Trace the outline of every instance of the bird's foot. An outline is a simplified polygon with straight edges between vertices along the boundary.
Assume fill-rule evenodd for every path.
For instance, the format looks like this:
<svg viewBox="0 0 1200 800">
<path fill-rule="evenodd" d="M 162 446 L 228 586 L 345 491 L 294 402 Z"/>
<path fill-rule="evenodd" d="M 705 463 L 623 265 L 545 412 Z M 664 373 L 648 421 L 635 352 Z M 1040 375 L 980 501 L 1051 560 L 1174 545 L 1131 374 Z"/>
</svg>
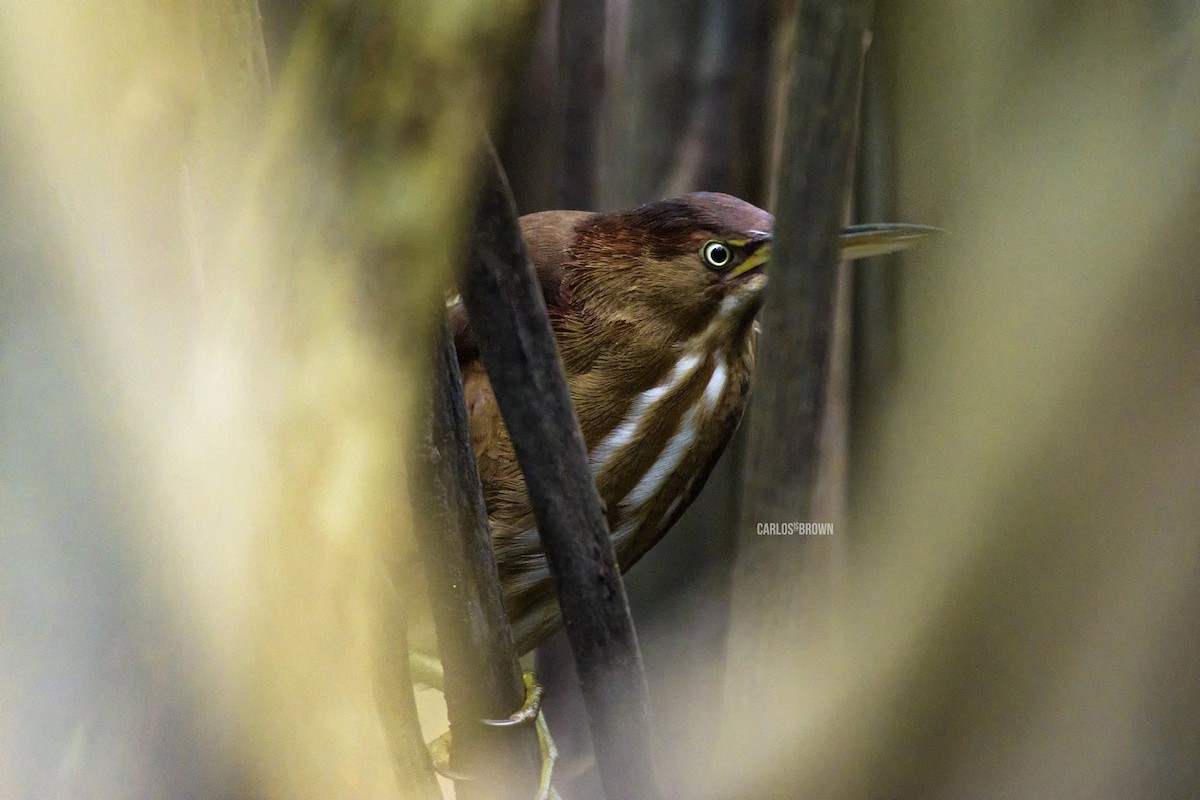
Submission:
<svg viewBox="0 0 1200 800">
<path fill-rule="evenodd" d="M 521 708 L 506 719 L 482 719 L 482 723 L 490 727 L 507 728 L 533 723 L 537 734 L 541 759 L 538 788 L 534 800 L 558 800 L 559 796 L 552 786 L 552 775 L 558 752 L 541 709 L 544 692 L 533 671 L 524 671 L 523 678 L 526 690 L 526 698 Z M 476 777 L 451 770 L 450 765 L 451 733 L 447 731 L 428 744 L 431 761 L 436 772 L 446 778 L 456 781 L 471 781 Z M 439 690 L 443 690 L 443 676 L 440 662 L 436 659 L 421 653 L 410 653 L 410 666 L 414 680 Z"/>
<path fill-rule="evenodd" d="M 518 726 L 533 722 L 537 733 L 541 758 L 541 764 L 537 800 L 552 800 L 558 796 L 552 787 L 552 773 L 558 754 L 541 707 L 545 691 L 532 670 L 526 670 L 523 675 L 526 692 L 525 702 L 519 710 L 506 719 L 498 720 L 485 719 L 483 724 L 502 728 Z"/>
<path fill-rule="evenodd" d="M 531 669 L 523 672 L 523 679 L 526 691 L 526 697 L 521 709 L 504 719 L 484 719 L 483 724 L 494 727 L 514 727 L 522 725 L 541 717 L 541 704 L 544 697 L 544 689 L 538 681 L 535 673 Z"/>
</svg>

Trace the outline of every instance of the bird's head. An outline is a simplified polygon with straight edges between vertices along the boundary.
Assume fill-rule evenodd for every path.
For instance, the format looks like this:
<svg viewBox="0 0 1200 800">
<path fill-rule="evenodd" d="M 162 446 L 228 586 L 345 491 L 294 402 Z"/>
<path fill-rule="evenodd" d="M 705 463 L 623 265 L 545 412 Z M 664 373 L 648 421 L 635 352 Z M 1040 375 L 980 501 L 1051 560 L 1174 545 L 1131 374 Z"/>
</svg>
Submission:
<svg viewBox="0 0 1200 800">
<path fill-rule="evenodd" d="M 726 335 L 749 327 L 759 307 L 767 280 L 764 270 L 770 259 L 774 218 L 769 213 L 735 197 L 716 193 L 696 193 L 644 205 L 628 211 L 593 215 L 580 222 L 571 250 L 572 294 L 602 319 L 632 323 L 659 340 L 682 340 L 719 326 Z"/>
<path fill-rule="evenodd" d="M 572 295 L 601 319 L 632 324 L 655 342 L 681 341 L 698 335 L 711 336 L 728 343 L 748 331 L 761 304 L 772 253 L 773 215 L 729 194 L 701 192 L 650 203 L 628 211 L 589 215 L 580 219 L 569 251 Z M 926 239 L 938 229 L 927 226 L 889 223 L 848 226 L 841 232 L 841 258 L 854 259 L 903 250 Z"/>
</svg>

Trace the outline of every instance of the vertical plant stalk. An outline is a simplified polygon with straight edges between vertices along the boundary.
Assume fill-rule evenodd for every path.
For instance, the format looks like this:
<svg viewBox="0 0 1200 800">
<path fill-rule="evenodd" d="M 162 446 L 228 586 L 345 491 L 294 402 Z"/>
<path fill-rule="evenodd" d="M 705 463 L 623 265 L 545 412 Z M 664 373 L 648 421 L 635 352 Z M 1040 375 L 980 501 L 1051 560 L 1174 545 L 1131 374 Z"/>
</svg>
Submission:
<svg viewBox="0 0 1200 800">
<path fill-rule="evenodd" d="M 689 72 L 695 84 L 688 123 L 680 136 L 675 137 L 674 162 L 669 173 L 662 177 L 661 195 L 670 196 L 698 190 L 726 192 L 761 205 L 764 192 L 766 133 L 764 123 L 769 109 L 763 106 L 768 93 L 771 58 L 770 10 L 768 0 L 720 0 L 704 3 L 702 9 L 683 9 L 683 13 L 697 14 L 703 20 L 699 46 L 692 57 Z"/>
<path fill-rule="evenodd" d="M 606 0 L 559 0 L 556 4 L 555 47 L 557 85 L 553 94 L 557 115 L 554 142 L 559 145 L 555 160 L 555 195 L 552 202 L 553 208 L 591 210 L 597 207 L 600 183 L 601 121 L 608 107 L 605 47 L 610 5 Z M 590 762 L 592 752 L 580 682 L 565 631 L 559 631 L 536 649 L 534 659 L 535 669 L 547 692 L 546 715 L 561 749 L 564 762 Z"/>
<path fill-rule="evenodd" d="M 849 492 L 852 500 L 864 492 L 863 473 L 869 443 L 875 439 L 874 419 L 895 378 L 900 358 L 899 325 L 899 294 L 902 277 L 899 264 L 905 256 L 898 253 L 866 259 L 852 270 L 852 351 Z M 875 29 L 882 31 L 868 52 L 864 64 L 862 119 L 855 196 L 858 221 L 895 220 L 896 127 L 894 74 L 897 67 L 888 22 L 895 14 L 891 8 L 881 11 Z"/>
<path fill-rule="evenodd" d="M 434 309 L 458 259 L 470 215 L 478 127 L 495 107 L 500 81 L 529 34 L 532 3 L 508 0 L 443 7 L 398 0 L 324 0 L 311 5 L 297 33 L 266 140 L 257 158 L 241 223 L 262 249 L 239 249 L 236 264 L 272 264 L 278 272 L 262 276 L 262 291 L 296 309 L 284 330 L 305 369 L 294 382 L 309 392 L 279 427 L 311 436 L 302 448 L 318 479 L 352 476 L 335 507 L 347 517 L 331 525 L 317 500 L 299 490 L 282 538 L 268 541 L 260 561 L 286 573 L 286 580 L 264 581 L 264 606 L 285 609 L 287 626 L 265 627 L 256 645 L 278 673 L 290 666 L 310 700 L 304 726 L 286 719 L 296 693 L 278 681 L 256 684 L 250 700 L 264 721 L 254 735 L 282 777 L 273 788 L 279 796 L 379 796 L 385 781 L 397 784 L 406 797 L 438 796 L 416 715 L 406 649 L 404 600 L 386 584 L 381 564 L 393 570 L 393 583 L 412 566 L 404 550 L 406 487 L 400 460 L 420 433 L 418 388 L 430 369 L 425 355 L 436 331 Z M 299 557 L 316 552 L 315 563 L 337 563 L 337 582 Z M 461 715 L 473 713 L 474 697 L 468 696 Z M 334 330 L 309 332 L 302 326 L 330 325 Z M 362 710 L 347 725 L 346 708 Z M 461 725 L 468 749 L 474 732 Z M 302 755 L 320 751 L 319 763 Z M 314 480 L 327 497 L 334 490 Z"/>
<path fill-rule="evenodd" d="M 481 719 L 503 719 L 519 709 L 525 700 L 525 690 L 511 632 L 502 603 L 501 586 L 492 548 L 485 506 L 473 450 L 457 357 L 443 317 L 435 344 L 431 403 L 420 447 L 427 474 L 418 491 L 428 499 L 422 521 L 414 530 L 420 546 L 436 626 L 439 655 L 445 673 L 444 692 L 452 734 L 451 769 L 470 778 L 455 784 L 459 798 L 507 798 L 527 800 L 536 792 L 541 757 L 533 725 L 500 730 L 483 725 Z"/>
<path fill-rule="evenodd" d="M 409 645 L 404 608 L 384 605 L 376 622 L 375 669 L 375 701 L 386 744 L 391 769 L 396 776 L 404 800 L 441 800 L 442 795 L 434 773 L 419 721 L 409 663 Z"/>
<path fill-rule="evenodd" d="M 730 596 L 745 430 L 740 430 L 726 449 L 693 504 L 626 581 L 642 641 L 658 729 L 663 739 L 661 759 L 664 783 L 681 796 L 700 796 L 711 787 L 711 775 L 695 766 L 716 763 L 721 743 L 711 727 L 712 705 L 695 698 L 720 698 L 724 679 L 723 650 L 729 626 Z M 766 103 L 772 59 L 770 3 L 765 0 L 716 0 L 699 4 L 669 0 L 653 0 L 676 17 L 669 35 L 662 25 L 642 30 L 643 43 L 653 48 L 648 55 L 663 59 L 687 55 L 678 65 L 680 90 L 666 94 L 644 85 L 642 103 L 666 106 L 664 95 L 681 104 L 688 123 L 676 132 L 673 125 L 649 125 L 625 147 L 612 148 L 621 162 L 637 159 L 646 167 L 639 176 L 665 197 L 700 190 L 726 192 L 765 207 L 766 145 L 772 108 Z M 651 170 L 653 163 L 630 152 L 632 146 L 644 150 L 654 136 L 671 144 L 672 162 Z M 688 36 L 695 46 L 676 51 L 664 40 L 668 36 Z M 642 1 L 634 15 L 651 14 Z M 664 116 L 670 108 L 658 108 L 653 113 Z M 629 198 L 633 203 L 651 198 Z"/>
<path fill-rule="evenodd" d="M 747 458 L 739 520 L 726 691 L 728 709 L 763 709 L 773 685 L 786 678 L 803 590 L 798 579 L 805 548 L 795 541 L 756 536 L 757 522 L 810 520 L 818 471 L 819 440 L 825 415 L 837 278 L 838 244 L 852 164 L 865 37 L 872 14 L 868 0 L 803 0 L 798 10 L 783 136 L 784 148 L 777 181 L 776 242 L 769 290 L 760 320 L 759 360 L 748 421 Z"/>
<path fill-rule="evenodd" d="M 562 119 L 563 159 L 560 188 L 560 208 L 592 210 L 597 192 L 597 170 L 601 111 L 605 92 L 604 65 L 605 24 L 607 3 L 602 0 L 560 0 L 559 19 L 559 82 Z"/>
<path fill-rule="evenodd" d="M 196 471 L 160 469 L 172 441 L 162 422 L 178 422 L 177 401 L 199 309 L 190 269 L 192 227 L 185 206 L 184 165 L 202 164 L 207 176 L 225 166 L 208 156 L 245 131 L 243 108 L 263 108 L 266 93 L 253 57 L 262 44 L 254 0 L 94 3 L 47 0 L 34 4 L 6 4 L 0 12 L 0 36 L 5 42 L 0 158 L 0 343 L 0 474 L 4 475 L 0 546 L 1 624 L 7 644 L 0 668 L 5 723 L 0 726 L 0 795 L 11 797 L 229 796 L 245 778 L 245 761 L 232 752 L 221 725 L 229 721 L 226 665 L 192 612 L 213 597 L 189 594 L 200 566 L 183 556 L 171 489 L 198 484 Z M 205 38 L 208 23 L 225 26 L 219 43 Z"/>
<path fill-rule="evenodd" d="M 627 207 L 659 199 L 676 160 L 680 142 L 685 141 L 694 109 L 692 79 L 694 67 L 704 43 L 705 2 L 701 0 L 641 0 L 625 5 L 614 3 L 613 22 L 621 25 L 624 44 L 620 62 L 615 65 L 609 96 L 609 121 L 606 128 L 603 198 L 606 207 Z"/>
<path fill-rule="evenodd" d="M 648 694 L 640 655 L 626 596 L 540 289 L 527 256 L 509 191 L 495 161 L 486 176 L 478 214 L 474 250 L 462 288 L 462 297 L 480 346 L 480 353 L 524 475 L 581 682 L 602 782 L 609 798 L 662 798 L 655 766 Z"/>
</svg>

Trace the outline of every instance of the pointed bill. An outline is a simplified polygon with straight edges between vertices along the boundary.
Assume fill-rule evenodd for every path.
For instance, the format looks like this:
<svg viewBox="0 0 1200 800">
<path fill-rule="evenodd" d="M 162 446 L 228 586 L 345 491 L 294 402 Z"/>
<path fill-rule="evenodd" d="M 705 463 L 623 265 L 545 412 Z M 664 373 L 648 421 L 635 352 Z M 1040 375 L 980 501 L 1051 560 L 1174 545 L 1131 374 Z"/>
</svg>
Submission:
<svg viewBox="0 0 1200 800">
<path fill-rule="evenodd" d="M 902 223 L 878 223 L 847 226 L 840 235 L 842 260 L 851 260 L 890 253 L 910 248 L 922 243 L 935 234 L 942 233 L 941 229 L 931 226 Z"/>
<path fill-rule="evenodd" d="M 735 278 L 759 266 L 769 263 L 772 252 L 772 236 L 770 232 L 752 231 L 756 238 L 743 240 L 732 240 L 730 243 L 740 247 L 749 247 L 752 251 L 741 264 L 730 271 L 729 278 Z"/>
<path fill-rule="evenodd" d="M 847 226 L 840 234 L 841 251 L 840 258 L 844 260 L 852 260 L 891 253 L 917 246 L 936 234 L 943 233 L 942 229 L 932 226 L 904 223 L 872 223 Z M 771 237 L 770 233 L 762 233 L 756 241 L 759 246 L 749 257 L 731 271 L 730 277 L 736 277 L 770 261 L 772 252 Z M 744 245 L 748 241 L 732 241 L 736 245 Z"/>
</svg>

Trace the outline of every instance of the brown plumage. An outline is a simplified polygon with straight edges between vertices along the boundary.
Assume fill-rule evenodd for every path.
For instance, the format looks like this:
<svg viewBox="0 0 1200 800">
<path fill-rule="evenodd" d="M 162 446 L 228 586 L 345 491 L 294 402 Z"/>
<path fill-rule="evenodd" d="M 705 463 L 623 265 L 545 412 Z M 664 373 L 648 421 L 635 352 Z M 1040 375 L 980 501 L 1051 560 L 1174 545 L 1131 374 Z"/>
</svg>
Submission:
<svg viewBox="0 0 1200 800">
<path fill-rule="evenodd" d="M 622 572 L 630 568 L 660 539 L 694 499 L 735 430 L 745 408 L 754 362 L 755 315 L 760 306 L 774 220 L 769 213 L 727 194 L 697 193 L 613 214 L 554 211 L 526 215 L 520 222 L 544 295 Z M 559 625 L 559 613 L 521 474 L 461 303 L 453 302 L 450 309 L 476 455 L 508 613 L 520 653 L 529 651 Z M 897 249 L 918 238 L 915 227 L 873 227 L 850 232 L 845 240 L 849 257 Z"/>
</svg>

